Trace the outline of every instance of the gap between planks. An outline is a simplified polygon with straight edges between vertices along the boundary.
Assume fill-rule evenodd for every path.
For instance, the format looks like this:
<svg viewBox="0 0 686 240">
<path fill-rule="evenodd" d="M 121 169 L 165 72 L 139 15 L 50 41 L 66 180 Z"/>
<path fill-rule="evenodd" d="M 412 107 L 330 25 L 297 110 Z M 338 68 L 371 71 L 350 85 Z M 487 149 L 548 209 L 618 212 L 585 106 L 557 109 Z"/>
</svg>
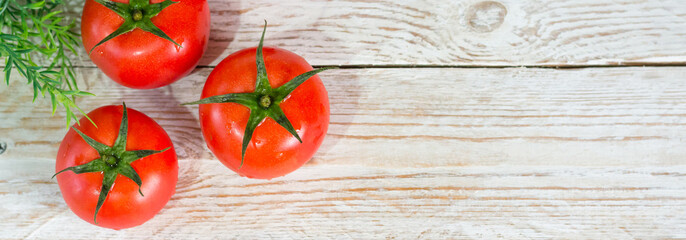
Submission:
<svg viewBox="0 0 686 240">
<path fill-rule="evenodd" d="M 292 174 L 269 181 L 243 178 L 233 173 L 213 159 L 183 159 L 179 161 L 179 180 L 176 193 L 166 207 L 152 220 L 139 227 L 118 231 L 98 228 L 83 221 L 67 210 L 55 181 L 49 179 L 55 163 L 49 159 L 13 158 L 0 162 L 0 208 L 7 208 L 0 215 L 0 238 L 25 238 L 29 236 L 41 238 L 132 238 L 153 235 L 162 238 L 188 238 L 199 232 L 205 237 L 236 236 L 268 237 L 273 234 L 287 238 L 303 238 L 305 233 L 327 238 L 346 233 L 353 238 L 377 238 L 381 235 L 401 237 L 413 236 L 426 238 L 475 237 L 474 230 L 482 237 L 529 237 L 600 238 L 604 235 L 645 238 L 686 237 L 686 194 L 686 166 L 670 167 L 643 167 L 509 166 L 409 168 L 384 168 L 309 164 Z"/>
<path fill-rule="evenodd" d="M 377 64 L 422 65 L 527 66 L 606 65 L 683 64 L 686 60 L 686 51 L 684 45 L 686 8 L 678 1 L 626 0 L 619 3 L 593 0 L 562 1 L 550 0 L 500 0 L 496 1 L 466 0 L 361 1 L 357 0 L 326 1 L 316 0 L 288 1 L 259 0 L 251 1 L 229 0 L 209 0 L 212 22 L 208 50 L 200 62 L 200 66 L 214 66 L 231 53 L 257 45 L 265 17 L 269 22 L 265 44 L 290 50 L 302 56 L 314 65 L 372 65 Z M 83 0 L 69 1 L 67 12 L 79 23 Z M 72 60 L 78 66 L 91 64 L 83 49 L 79 48 L 80 56 Z M 299 13 L 283 10 L 300 9 Z"/>
<path fill-rule="evenodd" d="M 652 165 L 665 166 L 682 165 L 686 152 L 682 150 L 686 121 L 684 104 L 686 97 L 686 67 L 661 67 L 645 68 L 630 68 L 540 69 L 535 68 L 479 69 L 430 68 L 420 69 L 340 69 L 327 71 L 320 74 L 329 92 L 331 107 L 331 122 L 327 137 L 313 162 L 342 165 L 359 164 L 382 167 L 431 167 L 438 166 L 509 165 L 646 166 Z M 180 102 L 196 100 L 211 69 L 199 69 L 184 79 L 165 88 L 141 91 L 122 88 L 95 69 L 82 69 L 79 77 L 84 90 L 94 92 L 99 97 L 82 99 L 86 111 L 108 104 L 120 104 L 124 98 L 131 107 L 144 112 L 159 122 L 169 133 L 181 158 L 212 158 L 199 133 L 197 106 L 178 106 Z M 65 130 L 62 112 L 51 118 L 49 108 L 23 104 L 31 99 L 31 92 L 27 89 L 11 93 L 16 96 L 0 104 L 0 113 L 4 117 L 0 132 L 0 140 L 8 142 L 8 149 L 0 158 L 30 155 L 38 157 L 53 158 Z M 7 88 L 0 88 L 0 94 L 6 94 Z"/>
<path fill-rule="evenodd" d="M 634 63 L 624 63 L 615 65 L 607 64 L 596 64 L 576 65 L 572 64 L 566 65 L 458 65 L 429 65 L 395 64 L 360 64 L 350 65 L 346 64 L 336 65 L 312 65 L 313 68 L 318 68 L 331 67 L 343 69 L 395 69 L 418 68 L 444 68 L 467 69 L 492 69 L 515 68 L 553 69 L 571 69 L 594 68 L 616 68 L 639 67 L 686 67 L 686 62 L 666 62 L 662 63 L 640 62 Z M 81 65 L 83 66 L 72 66 L 77 69 L 97 69 L 97 66 Z M 198 65 L 195 69 L 212 69 L 217 66 L 212 65 Z M 0 64 L 0 67 L 4 67 L 4 64 Z"/>
</svg>

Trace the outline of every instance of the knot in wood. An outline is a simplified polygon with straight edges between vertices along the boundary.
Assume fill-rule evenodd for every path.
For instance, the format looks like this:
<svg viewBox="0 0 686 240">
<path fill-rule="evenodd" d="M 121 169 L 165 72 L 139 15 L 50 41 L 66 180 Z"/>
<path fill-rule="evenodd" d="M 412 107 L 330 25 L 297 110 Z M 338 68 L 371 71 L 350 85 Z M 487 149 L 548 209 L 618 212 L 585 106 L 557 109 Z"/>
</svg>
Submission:
<svg viewBox="0 0 686 240">
<path fill-rule="evenodd" d="M 492 1 L 483 1 L 470 6 L 466 13 L 466 19 L 469 26 L 473 29 L 478 32 L 490 32 L 496 29 L 501 26 L 507 13 L 507 10 L 504 5 L 498 2 Z"/>
</svg>

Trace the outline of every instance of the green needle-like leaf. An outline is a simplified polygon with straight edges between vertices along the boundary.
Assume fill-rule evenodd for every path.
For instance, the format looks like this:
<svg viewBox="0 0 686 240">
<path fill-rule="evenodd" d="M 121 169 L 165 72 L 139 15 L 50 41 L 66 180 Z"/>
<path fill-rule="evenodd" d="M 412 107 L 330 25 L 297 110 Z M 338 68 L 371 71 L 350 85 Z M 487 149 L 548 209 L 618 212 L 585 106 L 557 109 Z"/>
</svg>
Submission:
<svg viewBox="0 0 686 240">
<path fill-rule="evenodd" d="M 11 61 L 11 58 L 7 58 L 6 64 L 4 68 L 5 75 L 5 79 L 6 85 L 9 85 L 9 81 L 11 73 L 11 69 L 13 64 Z"/>
<path fill-rule="evenodd" d="M 253 93 L 233 93 L 231 94 L 219 95 L 206 98 L 197 101 L 186 103 L 180 104 L 183 105 L 208 104 L 209 103 L 237 103 L 246 106 L 250 108 L 257 107 L 256 102 L 260 95 Z"/>
<path fill-rule="evenodd" d="M 66 105 L 63 107 L 65 107 L 67 122 L 67 128 L 68 130 L 69 126 L 68 124 L 70 123 L 73 113 L 72 115 L 72 112 L 70 108 L 70 105 Z M 82 136 L 85 136 L 80 133 L 79 134 Z M 78 120 L 77 123 L 79 123 Z M 62 97 L 64 96 L 59 96 Z M 78 131 L 76 132 L 78 133 Z"/>
<path fill-rule="evenodd" d="M 0 4 L 0 15 L 3 15 L 8 6 L 10 2 L 11 1 L 2 1 Z"/>
<path fill-rule="evenodd" d="M 60 14 L 63 12 L 61 11 L 53 11 L 55 12 L 51 12 L 46 15 L 42 17 L 41 17 L 40 21 L 43 22 L 44 22 L 58 14 Z"/>
<path fill-rule="evenodd" d="M 244 160 L 246 150 L 248 145 L 252 138 L 253 133 L 257 126 L 263 121 L 267 114 L 267 112 L 262 110 L 251 110 L 251 111 L 248 122 L 246 126 L 242 144 L 241 164 L 238 168 L 242 167 Z"/>
<path fill-rule="evenodd" d="M 269 112 L 268 116 L 274 120 L 283 127 L 290 133 L 301 143 L 302 143 L 302 141 L 298 134 L 278 104 L 274 104 L 269 108 Z"/>
<path fill-rule="evenodd" d="M 100 153 L 103 153 L 108 152 L 112 149 L 110 147 L 97 141 L 86 135 L 74 127 L 72 127 L 86 142 L 89 145 L 95 149 Z"/>
<path fill-rule="evenodd" d="M 125 16 L 130 16 L 130 5 L 128 4 L 120 3 L 107 0 L 94 0 L 98 3 L 108 8 L 126 19 Z"/>
<path fill-rule="evenodd" d="M 138 27 L 143 30 L 151 33 L 157 36 L 172 42 L 178 47 L 182 47 L 182 46 L 173 40 L 165 33 L 155 25 L 153 24 L 151 20 L 146 18 L 137 23 Z"/>
<path fill-rule="evenodd" d="M 91 54 L 95 48 L 108 41 L 120 35 L 133 31 L 136 27 L 135 23 L 130 22 L 126 21 L 128 22 L 125 22 L 117 29 L 94 46 L 89 52 L 89 54 Z"/>
<path fill-rule="evenodd" d="M 139 188 L 139 192 L 141 196 L 144 196 L 140 188 L 141 188 L 142 182 L 140 177 L 130 164 L 123 164 L 119 165 L 118 169 L 117 169 L 119 173 L 132 180 L 137 184 Z"/>
<path fill-rule="evenodd" d="M 320 72 L 331 69 L 335 69 L 332 67 L 328 67 L 326 68 L 322 68 L 310 71 L 297 76 L 288 82 L 274 90 L 278 94 L 275 98 L 275 102 L 280 102 L 284 99 L 293 91 L 304 82 Z"/>
<path fill-rule="evenodd" d="M 265 64 L 263 54 L 263 43 L 267 25 L 266 19 L 265 24 L 261 38 L 257 49 L 256 50 L 256 57 L 257 75 L 257 79 L 256 83 L 255 92 L 261 94 L 267 94 L 271 89 L 268 78 Z"/>
<path fill-rule="evenodd" d="M 127 149 L 126 148 L 128 129 L 128 120 L 127 109 L 125 103 L 123 103 L 123 112 L 119 130 L 117 139 L 116 139 L 114 144 L 112 148 L 113 148 L 114 151 L 119 152 L 123 152 Z"/>
<path fill-rule="evenodd" d="M 54 93 L 50 92 L 49 94 L 50 94 L 51 100 L 52 110 L 52 114 L 51 114 L 53 117 L 55 113 L 57 108 L 57 103 L 56 98 Z"/>
<path fill-rule="evenodd" d="M 66 127 L 71 126 L 70 120 L 75 116 L 71 110 L 75 108 L 75 98 L 71 96 L 67 97 L 65 92 L 78 88 L 75 82 L 69 81 L 73 72 L 69 54 L 76 54 L 75 50 L 79 44 L 79 35 L 69 30 L 75 27 L 74 21 L 66 21 L 65 14 L 62 10 L 66 1 L 60 0 L 0 0 L 0 25 L 2 29 L 0 36 L 0 55 L 5 59 L 4 76 L 7 85 L 13 72 L 18 73 L 18 79 L 25 80 L 28 86 L 34 90 L 34 100 L 40 95 L 45 98 L 46 94 L 50 95 L 51 105 L 54 112 L 57 105 L 63 105 L 67 118 Z M 40 65 L 36 62 L 45 63 Z"/>
<path fill-rule="evenodd" d="M 52 177 L 53 178 L 59 174 L 66 171 L 72 171 L 77 174 L 92 172 L 101 172 L 107 169 L 107 166 L 100 158 L 93 160 L 85 164 L 80 165 L 66 168 L 54 174 Z"/>
<path fill-rule="evenodd" d="M 103 178 L 102 185 L 98 200 L 95 211 L 94 217 L 94 221 L 97 225 L 97 215 L 107 197 L 108 194 L 117 177 L 118 173 L 114 171 L 105 171 L 103 175 Z"/>
<path fill-rule="evenodd" d="M 29 9 L 33 9 L 35 10 L 43 8 L 45 4 L 45 1 L 38 1 L 40 2 L 36 2 L 25 5 L 24 8 Z"/>
</svg>

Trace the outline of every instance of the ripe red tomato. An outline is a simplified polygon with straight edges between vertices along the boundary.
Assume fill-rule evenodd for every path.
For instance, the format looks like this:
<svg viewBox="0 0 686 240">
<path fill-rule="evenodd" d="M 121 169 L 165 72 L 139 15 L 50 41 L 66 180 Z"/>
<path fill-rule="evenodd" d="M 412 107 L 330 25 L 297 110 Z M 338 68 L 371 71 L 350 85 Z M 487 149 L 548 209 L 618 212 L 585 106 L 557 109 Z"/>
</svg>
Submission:
<svg viewBox="0 0 686 240">
<path fill-rule="evenodd" d="M 56 175 L 63 198 L 71 210 L 82 219 L 98 226 L 115 229 L 121 229 L 137 226 L 149 220 L 164 207 L 174 193 L 178 177 L 178 168 L 177 157 L 170 139 L 165 131 L 152 119 L 144 114 L 133 109 L 128 109 L 128 133 L 121 147 L 128 152 L 139 150 L 159 150 L 152 152 L 147 152 L 145 157 L 136 156 L 130 165 L 140 178 L 140 192 L 136 181 L 118 172 L 112 174 L 116 177 L 96 216 L 96 206 L 101 196 L 105 176 L 112 170 L 126 167 L 124 161 L 129 158 L 118 156 L 114 164 L 100 162 L 100 170 L 86 171 L 78 174 L 72 171 L 64 171 Z M 87 114 L 97 126 L 97 128 L 84 118 L 80 119 L 77 129 L 90 138 L 116 150 L 115 141 L 118 137 L 123 115 L 123 106 L 103 106 Z M 55 167 L 56 171 L 102 160 L 112 156 L 116 156 L 119 151 L 113 150 L 111 154 L 104 154 L 97 150 L 73 129 L 69 129 L 60 146 Z"/>
<path fill-rule="evenodd" d="M 329 117 L 329 104 L 327 91 L 319 77 L 314 75 L 296 88 L 280 103 L 281 109 L 301 139 L 302 143 L 284 127 L 270 117 L 266 117 L 256 128 L 248 145 L 243 160 L 241 149 L 246 128 L 252 109 L 237 103 L 220 103 L 200 104 L 199 111 L 201 127 L 207 146 L 223 164 L 239 174 L 250 178 L 269 179 L 282 176 L 295 170 L 311 159 L 321 144 L 328 129 Z M 205 83 L 201 97 L 202 99 L 214 96 L 235 93 L 251 93 L 255 91 L 257 74 L 256 59 L 256 48 L 248 48 L 232 54 L 222 61 L 212 72 Z M 289 51 L 273 47 L 263 47 L 264 58 L 269 84 L 274 90 L 297 76 L 313 69 L 303 58 Z"/>
<path fill-rule="evenodd" d="M 161 87 L 170 84 L 191 72 L 196 66 L 207 47 L 210 27 L 210 17 L 208 5 L 206 0 L 173 0 L 176 2 L 161 10 L 158 15 L 151 18 L 152 23 L 165 33 L 175 42 L 182 47 L 176 46 L 173 42 L 137 28 L 130 32 L 115 37 L 93 49 L 96 45 L 116 30 L 125 22 L 124 18 L 112 10 L 93 0 L 86 0 L 82 15 L 81 33 L 84 47 L 89 52 L 93 50 L 89 58 L 109 77 L 120 84 L 131 88 L 146 89 Z M 129 0 L 112 0 L 116 2 L 129 4 Z M 162 0 L 150 0 L 151 4 L 163 2 Z"/>
</svg>

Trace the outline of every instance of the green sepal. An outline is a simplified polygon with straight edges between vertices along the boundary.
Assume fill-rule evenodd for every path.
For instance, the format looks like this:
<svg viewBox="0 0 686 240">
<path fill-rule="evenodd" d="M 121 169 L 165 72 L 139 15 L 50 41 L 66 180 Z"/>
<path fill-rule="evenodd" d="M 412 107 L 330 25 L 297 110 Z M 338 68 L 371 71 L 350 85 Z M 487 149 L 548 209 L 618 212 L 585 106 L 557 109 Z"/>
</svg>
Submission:
<svg viewBox="0 0 686 240">
<path fill-rule="evenodd" d="M 325 68 L 321 68 L 307 72 L 297 76 L 288 82 L 277 88 L 273 91 L 276 92 L 274 102 L 280 102 L 284 99 L 293 91 L 304 82 L 312 77 L 317 74 L 326 70 L 335 69 L 337 68 L 333 67 L 327 67 Z"/>
<path fill-rule="evenodd" d="M 148 5 L 150 0 L 130 0 L 129 3 L 132 7 L 137 8 L 143 9 L 144 8 Z"/>
<path fill-rule="evenodd" d="M 136 183 L 138 185 L 139 189 L 138 189 L 141 196 L 144 196 L 141 190 L 141 188 L 142 182 L 140 177 L 130 164 L 123 164 L 118 166 L 118 173 L 130 179 Z"/>
<path fill-rule="evenodd" d="M 132 23 L 127 21 L 128 22 L 125 22 L 117 29 L 98 43 L 89 51 L 89 55 L 93 52 L 95 48 L 116 37 L 123 34 L 133 31 L 136 27 L 136 25 Z"/>
<path fill-rule="evenodd" d="M 266 31 L 267 23 L 265 19 L 265 24 L 261 38 L 258 46 L 256 50 L 256 55 L 257 77 L 255 91 L 255 93 L 258 93 L 262 95 L 268 94 L 268 92 L 272 89 L 269 82 L 264 59 L 263 54 L 263 44 L 264 38 Z"/>
<path fill-rule="evenodd" d="M 95 149 L 100 153 L 109 153 L 111 149 L 112 148 L 95 140 L 86 135 L 76 128 L 72 126 L 72 129 L 76 131 L 84 140 L 87 144 Z"/>
<path fill-rule="evenodd" d="M 118 153 L 126 151 L 126 147 L 128 130 L 128 118 L 127 109 L 125 104 L 124 102 L 122 106 L 123 108 L 123 112 L 117 139 L 116 139 L 112 148 L 116 153 Z"/>
<path fill-rule="evenodd" d="M 243 166 L 245 154 L 248 145 L 252 137 L 254 131 L 259 124 L 264 120 L 267 115 L 267 111 L 255 110 L 251 110 L 250 116 L 245 128 L 242 145 L 242 149 L 241 156 L 242 156 L 241 161 L 239 168 Z"/>
<path fill-rule="evenodd" d="M 172 147 L 168 147 L 164 149 L 159 151 L 155 150 L 141 150 L 127 151 L 123 153 L 122 152 L 121 158 L 123 162 L 129 164 L 139 159 L 155 154 L 164 152 L 170 149 Z"/>
<path fill-rule="evenodd" d="M 94 1 L 104 6 L 113 11 L 125 19 L 126 19 L 127 16 L 130 16 L 130 12 L 131 8 L 129 4 L 122 3 L 110 1 L 108 0 L 96 0 Z"/>
<path fill-rule="evenodd" d="M 157 36 L 172 42 L 173 43 L 178 47 L 182 47 L 182 46 L 173 40 L 165 33 L 155 25 L 152 22 L 149 18 L 144 18 L 144 19 L 138 22 L 137 23 L 137 27 L 138 27 L 142 30 L 153 34 Z"/>
<path fill-rule="evenodd" d="M 206 98 L 193 102 L 183 103 L 180 105 L 194 105 L 199 104 L 220 103 L 237 103 L 251 108 L 253 107 L 257 107 L 256 101 L 259 97 L 259 95 L 255 93 L 233 93 L 231 94 L 219 95 Z"/>
<path fill-rule="evenodd" d="M 174 2 L 169 0 L 164 1 L 157 4 L 151 4 L 146 7 L 144 7 L 144 16 L 148 18 L 151 18 L 158 15 L 162 10 L 178 2 Z"/>
<path fill-rule="evenodd" d="M 268 112 L 268 116 L 271 118 L 283 127 L 290 133 L 301 143 L 302 143 L 302 141 L 298 134 L 282 110 L 278 105 L 279 104 L 274 104 L 269 108 Z"/>
<path fill-rule="evenodd" d="M 115 181 L 118 174 L 117 172 L 113 171 L 104 171 L 103 174 L 103 178 L 102 185 L 98 200 L 95 211 L 94 218 L 94 223 L 97 224 L 97 215 L 99 211 L 107 197 L 110 190 Z"/>
<path fill-rule="evenodd" d="M 107 169 L 107 165 L 99 158 L 91 161 L 87 163 L 80 165 L 66 168 L 54 174 L 52 177 L 53 178 L 59 174 L 66 171 L 71 171 L 77 174 L 92 172 L 101 172 L 106 170 Z"/>
<path fill-rule="evenodd" d="M 183 47 L 173 40 L 165 33 L 155 25 L 152 23 L 151 18 L 155 17 L 164 9 L 178 2 L 174 2 L 169 0 L 154 4 L 150 4 L 148 0 L 130 0 L 129 4 L 119 3 L 108 0 L 94 0 L 98 3 L 110 9 L 124 19 L 122 25 L 94 46 L 88 53 L 91 54 L 95 48 L 118 36 L 132 31 L 137 28 L 155 35 L 173 43 L 178 47 Z M 138 13 L 143 12 L 142 19 L 138 20 L 133 17 L 132 10 Z"/>
</svg>

